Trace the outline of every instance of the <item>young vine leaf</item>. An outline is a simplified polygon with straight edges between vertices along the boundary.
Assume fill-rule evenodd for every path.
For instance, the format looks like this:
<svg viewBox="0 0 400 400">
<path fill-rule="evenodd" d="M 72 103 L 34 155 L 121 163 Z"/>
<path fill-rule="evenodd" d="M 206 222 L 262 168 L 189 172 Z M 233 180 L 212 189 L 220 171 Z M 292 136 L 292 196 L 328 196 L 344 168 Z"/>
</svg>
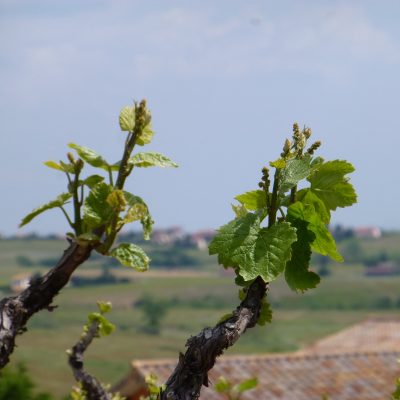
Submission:
<svg viewBox="0 0 400 400">
<path fill-rule="evenodd" d="M 280 158 L 268 164 L 275 169 L 272 191 L 270 188 L 269 168 L 262 168 L 262 179 L 259 185 L 262 190 L 253 190 L 234 197 L 241 204 L 232 206 L 237 218 L 220 228 L 209 246 L 209 253 L 218 255 L 218 262 L 225 267 L 232 267 L 236 272 L 238 282 L 249 284 L 259 276 L 266 282 L 271 282 L 283 273 L 290 288 L 295 291 L 303 291 L 316 287 L 320 280 L 319 276 L 309 268 L 312 250 L 340 262 L 344 260 L 337 250 L 335 241 L 328 228 L 332 212 L 338 208 L 352 205 L 357 199 L 354 188 L 349 182 L 347 175 L 355 170 L 347 161 L 337 160 L 325 162 L 321 157 L 313 157 L 315 151 L 320 147 L 320 142 L 315 142 L 307 149 L 307 141 L 312 134 L 309 128 L 299 129 L 298 124 L 293 125 L 293 141 L 286 140 Z M 263 220 L 268 217 L 268 227 L 263 226 Z M 302 189 L 298 191 L 298 184 L 306 183 Z"/>
<path fill-rule="evenodd" d="M 252 210 L 252 211 L 264 208 L 267 204 L 267 198 L 265 192 L 261 190 L 253 190 L 255 191 L 250 191 L 237 196 L 234 198 L 238 201 L 248 210 Z"/>
<path fill-rule="evenodd" d="M 31 221 L 37 216 L 46 211 L 55 208 L 59 208 L 66 204 L 68 201 L 72 196 L 70 193 L 61 193 L 56 199 L 49 202 L 35 209 L 30 213 L 24 217 L 19 225 L 19 227 L 21 227 L 27 224 Z"/>
<path fill-rule="evenodd" d="M 335 210 L 339 207 L 345 207 L 350 206 L 355 203 L 357 198 L 354 188 L 348 181 L 346 175 L 354 171 L 354 167 L 348 162 L 340 160 L 336 160 L 319 164 L 307 180 L 312 184 L 310 190 L 318 196 L 324 203 L 327 209 L 331 210 Z"/>
<path fill-rule="evenodd" d="M 79 245 L 87 247 L 104 255 L 115 257 L 124 265 L 143 271 L 148 268 L 150 259 L 140 247 L 132 244 L 122 244 L 112 249 L 118 233 L 126 224 L 138 221 L 142 224 L 144 239 L 149 240 L 154 222 L 151 216 L 147 205 L 141 198 L 123 190 L 126 179 L 135 167 L 175 167 L 179 166 L 168 157 L 160 153 L 154 152 L 141 152 L 132 154 L 136 145 L 143 146 L 151 141 L 154 134 L 151 127 L 151 115 L 144 100 L 131 106 L 122 107 L 119 117 L 119 123 L 121 130 L 127 133 L 122 159 L 112 164 L 108 163 L 104 157 L 92 149 L 73 143 L 67 145 L 77 152 L 77 159 L 70 153 L 66 154 L 69 162 L 46 161 L 44 165 L 62 172 L 68 177 L 68 193 L 63 193 L 54 200 L 34 210 L 23 219 L 20 226 L 24 226 L 41 213 L 53 208 L 60 208 L 74 232 L 67 235 L 70 241 L 74 241 Z M 85 163 L 106 171 L 106 177 L 96 174 L 81 178 L 82 173 Z M 70 199 L 73 207 L 73 217 L 71 217 L 63 207 Z M 116 178 L 114 184 L 114 174 Z"/>
<path fill-rule="evenodd" d="M 134 268 L 140 272 L 146 271 L 149 267 L 150 259 L 146 254 L 140 247 L 130 243 L 122 243 L 112 250 L 110 255 L 118 260 L 121 264 L 125 266 Z"/>
<path fill-rule="evenodd" d="M 169 158 L 159 153 L 153 152 L 149 152 L 143 153 L 137 153 L 132 157 L 128 160 L 128 164 L 137 167 L 145 167 L 145 168 L 154 166 L 161 167 L 171 167 L 175 168 L 179 166 Z"/>
</svg>

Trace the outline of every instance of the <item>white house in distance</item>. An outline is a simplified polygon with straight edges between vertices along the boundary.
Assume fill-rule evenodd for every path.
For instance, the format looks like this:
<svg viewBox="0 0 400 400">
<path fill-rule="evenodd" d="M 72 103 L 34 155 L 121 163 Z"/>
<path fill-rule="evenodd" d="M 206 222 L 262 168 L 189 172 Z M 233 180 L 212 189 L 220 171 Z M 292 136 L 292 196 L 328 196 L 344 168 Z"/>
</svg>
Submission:
<svg viewBox="0 0 400 400">
<path fill-rule="evenodd" d="M 357 227 L 353 228 L 353 232 L 356 237 L 361 238 L 379 238 L 382 236 L 382 232 L 380 228 L 378 227 L 372 226 L 370 227 Z"/>
</svg>

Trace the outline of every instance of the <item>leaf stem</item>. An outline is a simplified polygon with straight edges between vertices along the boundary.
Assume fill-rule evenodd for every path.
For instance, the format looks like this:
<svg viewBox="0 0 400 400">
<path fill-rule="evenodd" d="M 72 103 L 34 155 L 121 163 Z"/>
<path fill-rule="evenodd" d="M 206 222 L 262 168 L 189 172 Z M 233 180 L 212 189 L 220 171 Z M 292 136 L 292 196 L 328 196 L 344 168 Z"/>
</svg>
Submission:
<svg viewBox="0 0 400 400">
<path fill-rule="evenodd" d="M 75 172 L 75 176 L 73 184 L 73 193 L 74 215 L 74 227 L 76 235 L 79 236 L 82 232 L 82 227 L 81 212 L 80 207 L 81 209 L 81 203 L 79 199 L 78 191 L 79 183 L 79 177 L 80 171 L 77 169 Z"/>
<path fill-rule="evenodd" d="M 110 185 L 113 186 L 114 186 L 112 171 L 110 166 L 109 165 L 108 170 Z"/>
<path fill-rule="evenodd" d="M 66 175 L 69 183 L 71 186 L 72 182 L 71 178 L 68 172 L 65 172 Z"/>
<path fill-rule="evenodd" d="M 281 170 L 277 169 L 275 170 L 273 188 L 271 199 L 271 202 L 269 208 L 269 214 L 268 227 L 271 227 L 276 221 L 276 217 L 278 206 L 278 195 L 280 176 L 280 171 Z"/>
<path fill-rule="evenodd" d="M 74 229 L 74 225 L 71 220 L 68 214 L 64 208 L 63 206 L 58 207 L 61 209 L 68 222 L 72 229 Z"/>
<path fill-rule="evenodd" d="M 291 190 L 290 195 L 290 204 L 292 204 L 296 202 L 297 186 L 298 185 L 294 186 Z"/>
<path fill-rule="evenodd" d="M 128 161 L 135 145 L 137 134 L 129 132 L 125 147 L 123 156 L 121 161 L 115 186 L 118 189 L 122 190 L 126 179 L 130 173 L 131 169 L 128 164 Z"/>
</svg>

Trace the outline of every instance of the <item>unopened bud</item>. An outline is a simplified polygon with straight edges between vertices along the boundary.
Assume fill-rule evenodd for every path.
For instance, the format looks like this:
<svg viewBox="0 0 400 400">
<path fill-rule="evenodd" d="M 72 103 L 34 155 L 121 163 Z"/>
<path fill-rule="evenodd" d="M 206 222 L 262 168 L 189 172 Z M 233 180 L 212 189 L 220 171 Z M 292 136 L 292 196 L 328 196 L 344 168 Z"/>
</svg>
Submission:
<svg viewBox="0 0 400 400">
<path fill-rule="evenodd" d="M 290 140 L 288 139 L 286 139 L 284 144 L 283 151 L 284 153 L 288 153 L 290 150 L 292 144 Z"/>
<path fill-rule="evenodd" d="M 308 139 L 309 139 L 312 133 L 311 129 L 307 127 L 307 129 L 306 127 L 303 131 L 303 133 L 307 140 Z"/>
<path fill-rule="evenodd" d="M 79 171 L 82 170 L 83 166 L 84 168 L 84 163 L 82 159 L 78 159 L 76 163 L 76 166 Z"/>
<path fill-rule="evenodd" d="M 321 146 L 321 142 L 319 141 L 315 141 L 317 142 L 313 143 L 307 151 L 307 152 L 309 155 L 313 155 L 316 150 Z"/>
<path fill-rule="evenodd" d="M 68 160 L 73 164 L 75 163 L 75 160 L 72 153 L 68 152 L 67 155 Z"/>
</svg>

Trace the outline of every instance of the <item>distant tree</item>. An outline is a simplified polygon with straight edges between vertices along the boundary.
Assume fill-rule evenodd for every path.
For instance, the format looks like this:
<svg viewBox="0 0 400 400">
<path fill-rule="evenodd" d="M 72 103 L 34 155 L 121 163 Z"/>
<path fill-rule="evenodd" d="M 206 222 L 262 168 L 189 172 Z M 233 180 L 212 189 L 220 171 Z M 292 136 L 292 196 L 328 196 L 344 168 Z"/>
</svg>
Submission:
<svg viewBox="0 0 400 400">
<path fill-rule="evenodd" d="M 35 386 L 28 374 L 26 367 L 22 364 L 18 364 L 15 369 L 6 368 L 0 372 L 0 400 L 53 400 L 53 397 L 49 394 L 43 393 L 35 394 L 34 392 Z"/>
<path fill-rule="evenodd" d="M 155 335 L 159 335 L 161 330 L 161 323 L 166 315 L 169 305 L 165 301 L 152 298 L 151 296 L 146 295 L 135 302 L 134 306 L 142 310 L 144 318 L 144 324 L 143 328 L 145 332 L 151 334 Z"/>
<path fill-rule="evenodd" d="M 16 257 L 16 261 L 19 266 L 24 267 L 30 267 L 35 265 L 35 263 L 28 257 L 24 255 L 19 255 Z"/>
</svg>

